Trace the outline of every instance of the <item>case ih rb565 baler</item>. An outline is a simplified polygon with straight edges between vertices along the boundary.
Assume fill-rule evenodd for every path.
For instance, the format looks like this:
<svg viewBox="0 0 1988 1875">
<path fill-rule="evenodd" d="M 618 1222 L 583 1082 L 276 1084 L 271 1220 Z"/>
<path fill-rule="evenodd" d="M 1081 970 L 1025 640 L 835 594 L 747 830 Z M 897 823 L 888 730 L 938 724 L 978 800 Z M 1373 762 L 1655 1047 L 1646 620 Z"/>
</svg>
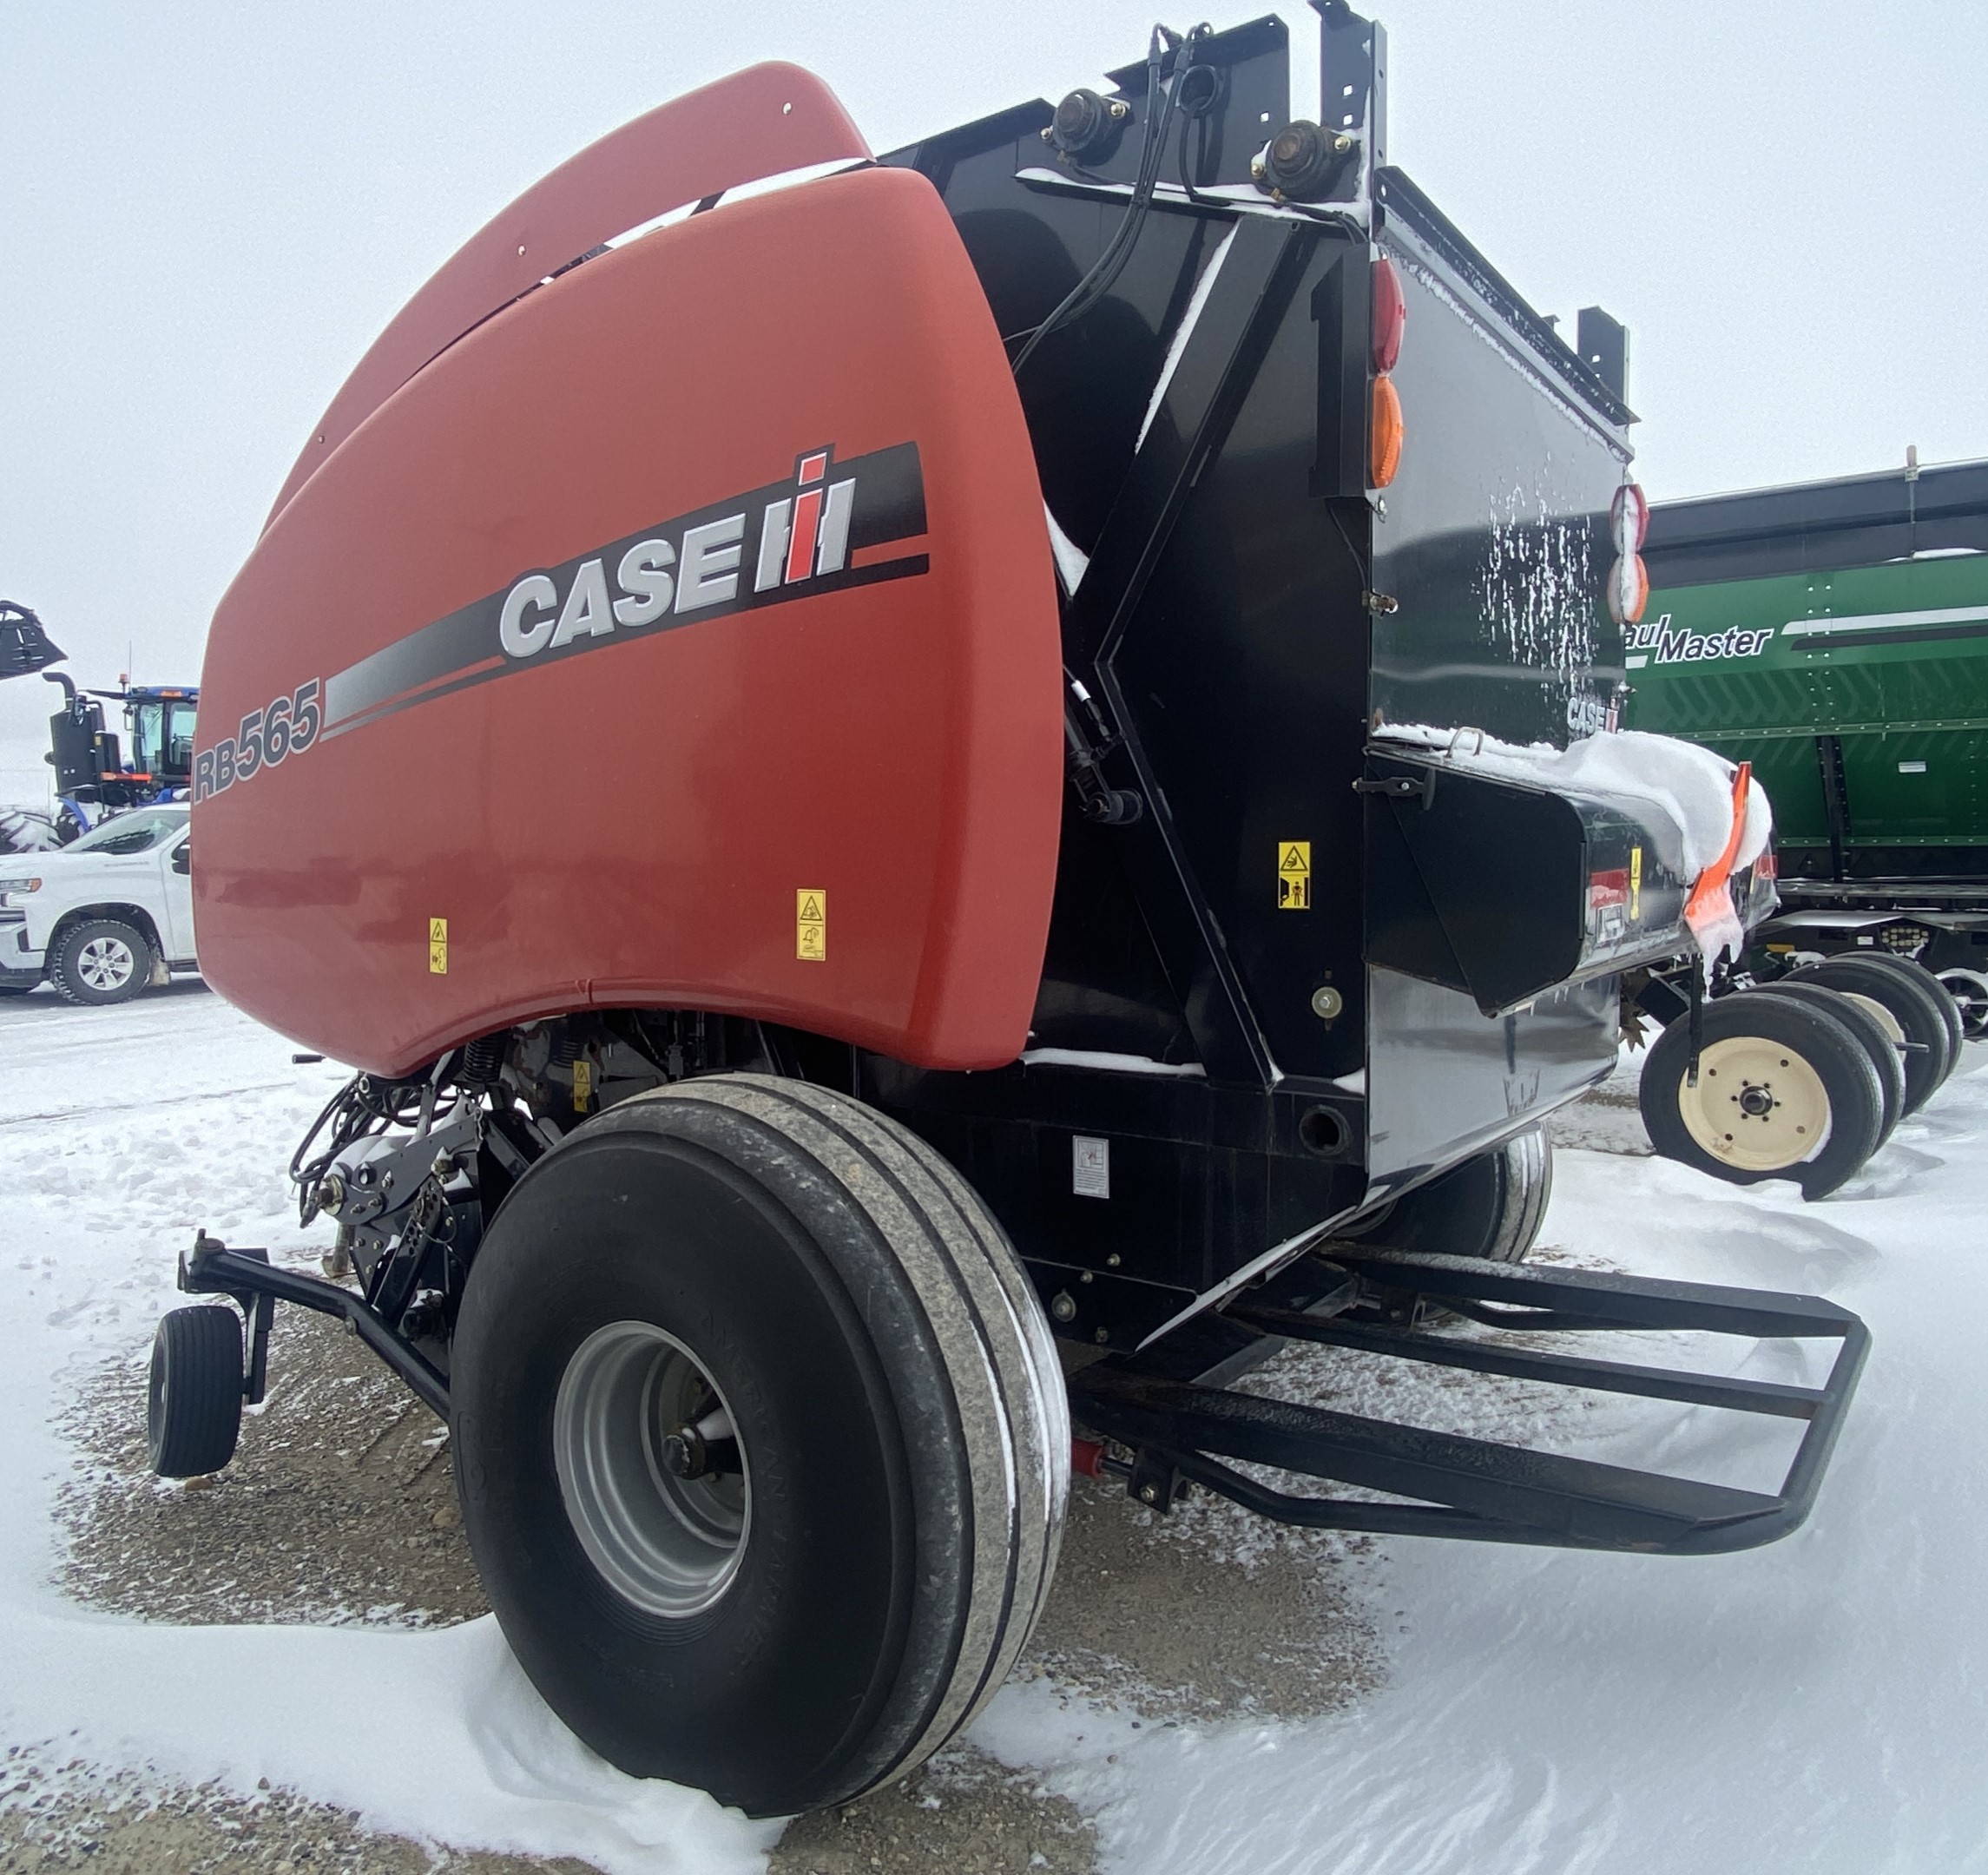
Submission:
<svg viewBox="0 0 1988 1875">
<path fill-rule="evenodd" d="M 1386 157 L 1379 31 L 1335 0 L 1323 8 L 1327 124 L 1290 121 L 1283 24 L 1164 35 L 1103 90 L 1027 104 L 877 159 L 820 82 L 766 65 L 668 105 L 574 158 L 476 236 L 388 327 L 326 413 L 213 627 L 194 806 L 201 958 L 219 990 L 286 1034 L 360 1067 L 294 1160 L 305 1216 L 336 1219 L 355 1274 L 341 1286 L 200 1238 L 181 1282 L 240 1303 L 168 1316 L 154 1370 L 154 1462 L 182 1475 L 226 1463 L 279 1300 L 339 1313 L 449 1422 L 471 1543 L 507 1636 L 554 1708 L 610 1760 L 768 1813 L 840 1801 L 909 1766 L 964 1725 L 1015 1661 L 1050 1582 L 1072 1459 L 1162 1510 L 1192 1484 L 1295 1523 L 1679 1555 L 1738 1549 L 1790 1530 L 1809 1508 L 1865 1347 L 1856 1318 L 1817 1299 L 1519 1266 L 1547 1195 L 1539 1121 L 1615 1061 L 1619 973 L 1688 952 L 1687 895 L 1760 916 L 1746 845 L 1681 824 L 1673 745 L 1606 732 L 1621 655 L 1604 594 L 1636 583 L 1623 406 L 1598 314 L 1589 359 L 1566 348 Z M 1788 1418 L 1787 1472 L 1767 1490 L 1687 1480 L 1257 1398 L 1232 1385 L 1254 1358 L 1289 1340 Z M 1538 1331 L 1642 1328 L 1819 1340 L 1805 1384 L 1734 1380 L 1538 1350 Z"/>
</svg>

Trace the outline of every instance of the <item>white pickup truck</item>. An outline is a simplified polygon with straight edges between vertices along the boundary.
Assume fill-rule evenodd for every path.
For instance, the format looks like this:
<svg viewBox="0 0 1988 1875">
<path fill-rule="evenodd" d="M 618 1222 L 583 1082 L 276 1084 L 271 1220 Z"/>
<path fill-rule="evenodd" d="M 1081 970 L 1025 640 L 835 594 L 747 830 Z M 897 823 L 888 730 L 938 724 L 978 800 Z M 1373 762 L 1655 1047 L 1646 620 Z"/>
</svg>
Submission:
<svg viewBox="0 0 1988 1875">
<path fill-rule="evenodd" d="M 46 977 L 59 995 L 74 1004 L 95 1005 L 122 1002 L 178 970 L 197 968 L 193 924 L 188 809 L 185 805 L 156 805 L 118 814 L 59 851 L 0 857 L 0 995 L 24 994 Z"/>
</svg>

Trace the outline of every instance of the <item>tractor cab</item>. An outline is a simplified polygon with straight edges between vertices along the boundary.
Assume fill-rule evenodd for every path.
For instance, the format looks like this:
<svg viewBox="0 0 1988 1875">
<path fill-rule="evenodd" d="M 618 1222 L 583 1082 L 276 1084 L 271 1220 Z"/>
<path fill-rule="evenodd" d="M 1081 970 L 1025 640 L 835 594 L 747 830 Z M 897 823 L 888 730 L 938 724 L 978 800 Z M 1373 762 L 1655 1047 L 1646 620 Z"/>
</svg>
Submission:
<svg viewBox="0 0 1988 1875">
<path fill-rule="evenodd" d="M 44 678 L 63 690 L 64 706 L 50 720 L 50 762 L 56 772 L 56 791 L 63 799 L 117 809 L 144 804 L 188 786 L 191 774 L 198 689 L 122 686 L 115 690 L 82 692 L 61 672 L 47 671 Z M 123 740 L 106 727 L 104 701 L 122 702 L 131 760 L 125 761 Z"/>
</svg>

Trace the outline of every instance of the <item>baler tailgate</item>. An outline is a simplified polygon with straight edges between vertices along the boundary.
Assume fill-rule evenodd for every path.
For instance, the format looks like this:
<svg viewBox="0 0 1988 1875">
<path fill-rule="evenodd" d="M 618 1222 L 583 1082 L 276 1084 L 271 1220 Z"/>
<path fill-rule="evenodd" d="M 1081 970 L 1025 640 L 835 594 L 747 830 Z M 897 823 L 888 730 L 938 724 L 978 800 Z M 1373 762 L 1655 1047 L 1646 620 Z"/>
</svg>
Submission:
<svg viewBox="0 0 1988 1875">
<path fill-rule="evenodd" d="M 1076 1416 L 1097 1431 L 1136 1449 L 1134 1479 L 1188 1478 L 1252 1510 L 1297 1525 L 1675 1555 L 1707 1554 L 1754 1547 L 1791 1532 L 1807 1518 L 1868 1348 L 1868 1332 L 1857 1316 L 1816 1298 L 1583 1272 L 1490 1266 L 1467 1258 L 1367 1253 L 1334 1248 L 1328 1260 L 1359 1280 L 1359 1303 L 1346 1316 L 1243 1306 L 1227 1312 L 1240 1326 L 1262 1333 L 1505 1377 L 1808 1422 L 1779 1490 L 1763 1493 L 1159 1378 L 1126 1366 L 1089 1371 L 1072 1382 Z M 1693 1331 L 1738 1336 L 1837 1339 L 1842 1344 L 1820 1388 L 1754 1381 L 1457 1339 L 1399 1326 L 1419 1300 L 1438 1301 L 1488 1326 L 1527 1332 Z M 1228 1458 L 1419 1500 L 1386 1503 L 1279 1491 L 1234 1470 Z"/>
</svg>

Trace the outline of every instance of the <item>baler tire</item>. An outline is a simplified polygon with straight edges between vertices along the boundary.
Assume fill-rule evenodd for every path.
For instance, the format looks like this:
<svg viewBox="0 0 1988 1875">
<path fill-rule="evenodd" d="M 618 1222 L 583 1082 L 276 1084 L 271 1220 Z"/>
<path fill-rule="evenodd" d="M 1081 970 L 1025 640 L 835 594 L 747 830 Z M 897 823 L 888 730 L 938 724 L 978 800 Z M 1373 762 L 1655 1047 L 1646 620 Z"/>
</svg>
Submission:
<svg viewBox="0 0 1988 1875">
<path fill-rule="evenodd" d="M 1873 963 L 1899 973 L 1932 997 L 1947 1030 L 1949 1042 L 1948 1062 L 1941 1082 L 1950 1076 L 1959 1063 L 1965 1028 L 1958 1001 L 1942 977 L 1916 958 L 1873 948 L 1871 951 L 1855 953 L 1860 961 Z"/>
<path fill-rule="evenodd" d="M 238 1443 L 243 1399 L 243 1326 L 234 1310 L 224 1304 L 183 1306 L 163 1315 L 155 1333 L 148 1394 L 147 1442 L 149 1467 L 160 1477 L 177 1479 L 220 1472 L 232 1460 Z"/>
<path fill-rule="evenodd" d="M 1550 1201 L 1552 1180 L 1551 1147 L 1542 1130 L 1535 1126 L 1398 1198 L 1373 1217 L 1334 1234 L 1367 1247 L 1414 1253 L 1471 1256 L 1508 1264 L 1522 1261 L 1533 1246 Z"/>
<path fill-rule="evenodd" d="M 1690 1042 L 1688 1019 L 1675 1020 L 1652 1046 L 1641 1078 L 1638 1105 L 1656 1153 L 1731 1183 L 1750 1184 L 1771 1178 L 1792 1178 L 1810 1201 L 1827 1195 L 1855 1175 L 1877 1147 L 1883 1111 L 1882 1087 L 1865 1046 L 1846 1023 L 1802 999 L 1740 994 L 1707 1003 L 1702 1017 L 1702 1057 L 1699 1088 L 1687 1088 Z M 1792 1098 L 1812 1116 L 1803 1122 L 1792 1113 L 1783 1125 L 1804 1129 L 1783 1141 L 1763 1135 L 1757 1144 L 1711 1124 L 1712 1103 L 1727 1091 L 1712 1084 L 1722 1069 L 1739 1076 L 1745 1092 L 1749 1069 L 1762 1072 L 1770 1109 L 1748 1117 L 1763 1122 Z M 1735 1157 L 1725 1158 L 1697 1137 L 1683 1110 L 1686 1099 L 1693 1101 L 1701 1133 L 1735 1141 Z M 1785 1076 L 1784 1098 L 1772 1095 L 1772 1076 Z"/>
<path fill-rule="evenodd" d="M 931 1148 L 885 1116 L 826 1089 L 747 1074 L 684 1082 L 621 1103 L 580 1127 L 518 1181 L 491 1222 L 469 1278 L 452 1352 L 453 1433 L 466 1530 L 492 1605 L 519 1661 L 553 1709 L 586 1743 L 626 1772 L 691 1784 L 760 1817 L 839 1805 L 909 1770 L 964 1727 L 1013 1666 L 1046 1596 L 1060 1539 L 1070 1463 L 1067 1402 L 1053 1342 L 1014 1252 L 978 1201 Z M 669 1468 L 673 1422 L 676 1460 L 736 1434 L 732 1453 L 699 1481 Z"/>
<path fill-rule="evenodd" d="M 1803 1001 L 1827 1011 L 1856 1035 L 1878 1075 L 1882 1095 L 1882 1113 L 1878 1145 L 1887 1143 L 1904 1114 L 1905 1081 L 1902 1050 L 1893 1032 L 1898 1023 L 1881 1006 L 1818 984 L 1781 980 L 1758 984 L 1745 994 L 1772 995 Z"/>
<path fill-rule="evenodd" d="M 1903 1030 L 1908 1047 L 1904 1061 L 1906 1115 L 1916 1113 L 1941 1085 L 1952 1066 L 1957 1050 L 1951 1041 L 1946 1016 L 1932 990 L 1903 970 L 1867 958 L 1846 953 L 1793 972 L 1787 981 L 1810 983 L 1868 997 L 1888 1009 Z"/>
<path fill-rule="evenodd" d="M 89 918 L 67 929 L 58 940 L 47 974 L 58 996 L 72 1005 L 88 1007 L 108 1006 L 132 999 L 148 986 L 155 962 L 152 948 L 140 931 L 122 920 Z"/>
</svg>

